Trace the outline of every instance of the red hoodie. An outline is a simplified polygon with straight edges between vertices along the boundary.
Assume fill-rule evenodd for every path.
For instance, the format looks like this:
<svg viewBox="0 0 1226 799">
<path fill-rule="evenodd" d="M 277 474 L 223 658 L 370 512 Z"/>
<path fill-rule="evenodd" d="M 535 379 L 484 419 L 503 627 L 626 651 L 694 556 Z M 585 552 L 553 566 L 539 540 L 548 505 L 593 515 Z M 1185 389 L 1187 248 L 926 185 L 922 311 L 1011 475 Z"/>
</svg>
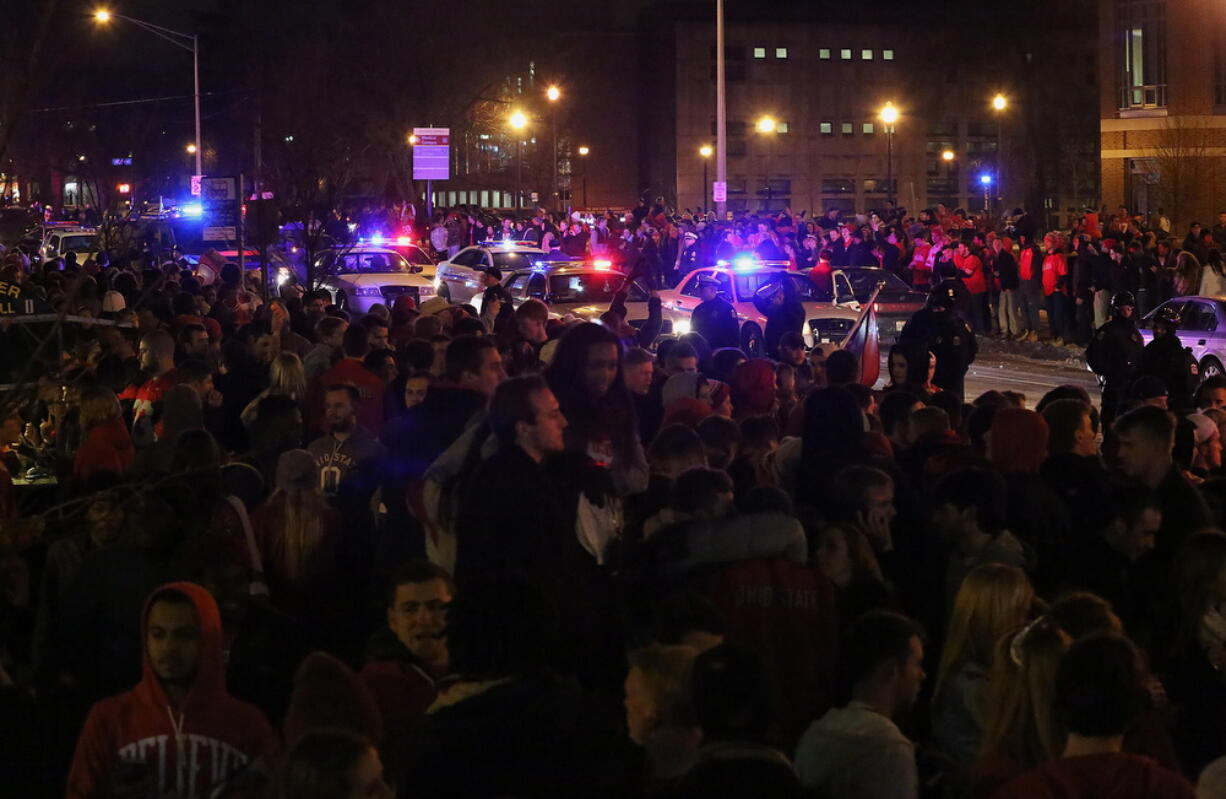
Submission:
<svg viewBox="0 0 1226 799">
<path fill-rule="evenodd" d="M 199 667 L 194 683 L 179 708 L 172 705 L 155 673 L 145 648 L 142 681 L 130 691 L 98 702 L 90 711 L 78 741 L 68 779 L 67 799 L 101 796 L 121 768 L 131 763 L 155 781 L 153 795 L 190 799 L 207 796 L 210 788 L 229 778 L 260 757 L 275 754 L 275 740 L 269 724 L 259 709 L 231 697 L 224 688 L 221 620 L 218 608 L 210 593 L 197 584 L 181 582 L 162 585 L 151 596 L 168 589 L 185 594 L 193 602 L 201 625 L 202 646 Z M 142 618 L 142 647 L 149 608 L 147 601 Z"/>
<path fill-rule="evenodd" d="M 130 435 L 121 417 L 115 418 L 92 426 L 74 456 L 73 477 L 88 478 L 98 471 L 108 471 L 117 476 L 123 476 L 131 467 L 135 458 L 135 452 Z"/>
<path fill-rule="evenodd" d="M 985 293 L 988 288 L 982 262 L 979 257 L 973 254 L 969 254 L 965 257 L 955 256 L 954 263 L 961 273 L 968 292 L 975 295 Z"/>
</svg>

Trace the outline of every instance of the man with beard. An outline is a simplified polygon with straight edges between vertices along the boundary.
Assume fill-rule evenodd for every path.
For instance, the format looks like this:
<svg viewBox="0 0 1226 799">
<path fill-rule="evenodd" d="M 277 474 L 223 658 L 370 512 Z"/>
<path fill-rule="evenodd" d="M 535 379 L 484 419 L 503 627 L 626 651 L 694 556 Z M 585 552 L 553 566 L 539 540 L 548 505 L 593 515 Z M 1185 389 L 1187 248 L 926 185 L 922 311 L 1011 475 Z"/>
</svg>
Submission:
<svg viewBox="0 0 1226 799">
<path fill-rule="evenodd" d="M 162 398 L 176 383 L 174 358 L 175 346 L 173 337 L 166 330 L 155 330 L 141 338 L 138 351 L 142 374 L 147 378 L 139 385 L 129 385 L 118 399 L 132 401 L 134 441 L 140 446 L 152 443 L 152 425 L 159 410 Z"/>
</svg>

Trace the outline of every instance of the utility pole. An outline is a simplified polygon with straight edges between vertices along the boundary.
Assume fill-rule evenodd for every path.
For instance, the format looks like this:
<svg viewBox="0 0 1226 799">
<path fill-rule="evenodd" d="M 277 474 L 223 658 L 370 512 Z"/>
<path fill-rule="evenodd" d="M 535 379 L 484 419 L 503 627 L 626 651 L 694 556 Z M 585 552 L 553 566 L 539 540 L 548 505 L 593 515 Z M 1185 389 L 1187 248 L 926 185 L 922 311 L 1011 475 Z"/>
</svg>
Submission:
<svg viewBox="0 0 1226 799">
<path fill-rule="evenodd" d="M 726 94 L 725 71 L 725 51 L 724 0 L 716 0 L 716 128 L 716 181 L 726 186 L 727 176 Z M 722 219 L 725 215 L 727 205 L 725 199 L 716 204 L 717 217 Z"/>
</svg>

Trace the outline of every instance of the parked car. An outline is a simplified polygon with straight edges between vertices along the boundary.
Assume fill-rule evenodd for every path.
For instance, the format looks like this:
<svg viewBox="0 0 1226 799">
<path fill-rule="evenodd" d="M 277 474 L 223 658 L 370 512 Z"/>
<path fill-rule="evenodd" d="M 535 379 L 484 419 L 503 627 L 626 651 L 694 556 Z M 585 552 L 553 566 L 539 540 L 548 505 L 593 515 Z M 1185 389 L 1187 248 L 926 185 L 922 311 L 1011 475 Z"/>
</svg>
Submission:
<svg viewBox="0 0 1226 799">
<path fill-rule="evenodd" d="M 588 321 L 598 322 L 602 314 L 609 310 L 616 295 L 624 286 L 627 290 L 626 306 L 628 323 L 635 328 L 640 327 L 647 321 L 650 290 L 640 282 L 634 281 L 627 284 L 628 275 L 602 260 L 586 260 L 543 262 L 529 269 L 522 269 L 504 276 L 504 283 L 516 308 L 530 297 L 546 303 L 552 316 L 561 317 L 569 315 Z M 661 334 L 673 333 L 671 320 L 665 319 Z"/>
<path fill-rule="evenodd" d="M 360 314 L 367 313 L 372 305 L 382 303 L 390 306 L 402 295 L 411 296 L 418 305 L 435 296 L 434 282 L 423 273 L 423 265 L 412 263 L 397 250 L 383 247 L 355 246 L 330 249 L 320 254 L 315 258 L 314 271 L 320 288 L 327 290 L 338 307 Z"/>
<path fill-rule="evenodd" d="M 881 285 L 875 304 L 879 331 L 883 339 L 894 339 L 916 311 L 921 310 L 927 302 L 928 294 L 913 289 L 893 272 L 877 267 L 843 267 L 832 269 L 832 280 L 837 303 L 857 310 L 872 297 L 874 291 Z"/>
<path fill-rule="evenodd" d="M 1146 345 L 1153 339 L 1152 320 L 1160 309 L 1174 307 L 1179 310 L 1179 328 L 1177 334 L 1183 346 L 1190 348 L 1199 365 L 1201 379 L 1226 374 L 1223 366 L 1226 362 L 1226 297 L 1188 296 L 1175 298 L 1161 304 L 1138 322 L 1138 327 Z"/>
<path fill-rule="evenodd" d="M 470 302 L 481 288 L 480 277 L 485 270 L 496 266 L 504 276 L 511 272 L 529 268 L 548 253 L 532 242 L 514 241 L 483 241 L 477 245 L 463 248 L 455 257 L 438 264 L 434 283 L 437 294 L 457 304 Z"/>
</svg>

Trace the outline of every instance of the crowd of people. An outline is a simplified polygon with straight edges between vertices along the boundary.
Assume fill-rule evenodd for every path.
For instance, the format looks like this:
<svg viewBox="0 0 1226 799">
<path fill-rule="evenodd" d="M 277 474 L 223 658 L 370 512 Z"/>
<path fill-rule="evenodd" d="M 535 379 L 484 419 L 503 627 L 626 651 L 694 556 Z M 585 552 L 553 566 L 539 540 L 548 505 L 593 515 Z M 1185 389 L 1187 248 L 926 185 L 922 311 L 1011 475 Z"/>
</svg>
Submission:
<svg viewBox="0 0 1226 799">
<path fill-rule="evenodd" d="M 831 346 L 807 349 L 799 329 L 780 329 L 764 358 L 704 338 L 629 327 L 618 305 L 598 322 L 555 318 L 538 299 L 485 318 L 470 306 L 402 299 L 353 318 L 324 292 L 288 290 L 265 301 L 232 264 L 208 287 L 174 263 L 29 264 L 6 259 L 0 280 L 98 322 L 64 325 L 39 345 L 21 325 L 0 324 L 0 368 L 13 383 L 0 429 L 0 783 L 20 796 L 240 797 L 479 796 L 1226 797 L 1226 476 L 1222 463 L 1226 379 L 1193 380 L 1174 366 L 1179 324 L 1171 319 L 1147 359 L 1134 316 L 1169 290 L 1165 263 L 1215 263 L 1189 245 L 1151 270 L 1138 220 L 1080 220 L 1071 233 L 1042 236 L 1025 213 L 995 228 L 940 207 L 911 218 L 891 209 L 856 223 L 789 213 L 727 220 L 670 211 L 661 203 L 592 222 L 552 215 L 498 221 L 507 237 L 614 259 L 663 286 L 687 266 L 748 249 L 808 272 L 873 257 L 934 297 L 891 349 L 883 387 L 862 385 L 860 356 Z M 1069 385 L 1032 398 L 1000 390 L 966 398 L 961 380 L 977 333 L 1036 337 L 1041 319 L 1025 282 L 1036 283 L 1053 337 L 1087 341 L 1106 386 L 1101 400 Z M 439 216 L 437 250 L 500 235 L 465 210 Z"/>
</svg>

